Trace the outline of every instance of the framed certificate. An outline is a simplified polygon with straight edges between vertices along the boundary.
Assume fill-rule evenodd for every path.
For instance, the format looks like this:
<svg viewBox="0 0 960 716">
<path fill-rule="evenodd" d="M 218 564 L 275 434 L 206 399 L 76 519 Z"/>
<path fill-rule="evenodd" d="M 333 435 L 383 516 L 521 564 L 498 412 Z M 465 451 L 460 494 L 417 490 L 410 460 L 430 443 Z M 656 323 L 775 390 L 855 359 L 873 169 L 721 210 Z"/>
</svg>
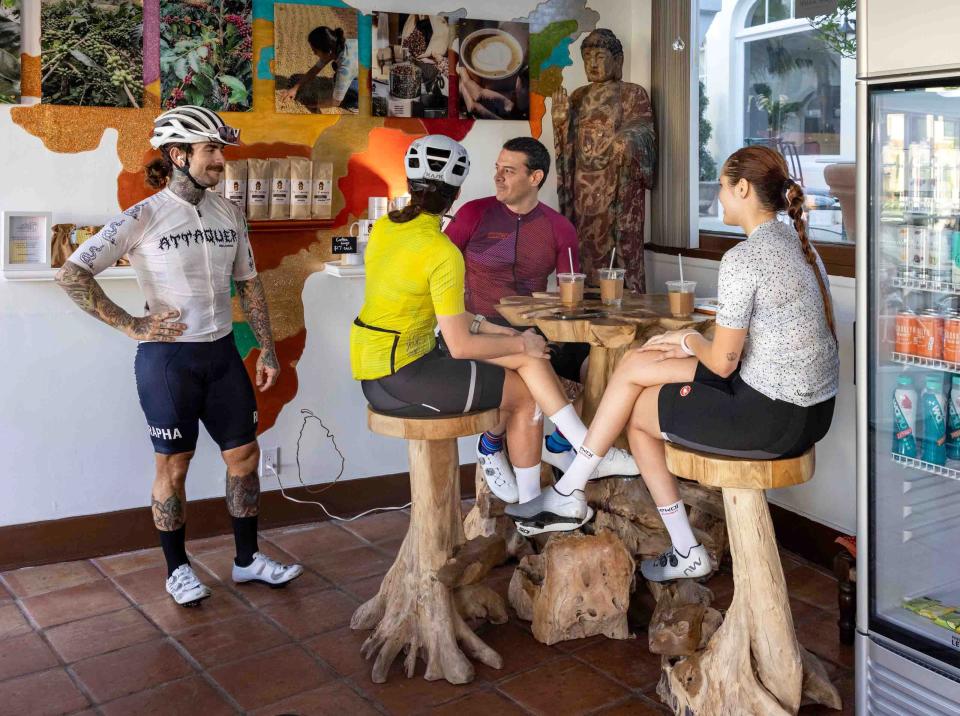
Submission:
<svg viewBox="0 0 960 716">
<path fill-rule="evenodd" d="M 29 212 L 5 211 L 0 214 L 2 221 L 0 228 L 0 237 L 2 237 L 2 268 L 5 275 L 20 271 L 35 271 L 43 269 L 50 269 L 50 258 L 52 215 L 50 212 Z"/>
</svg>

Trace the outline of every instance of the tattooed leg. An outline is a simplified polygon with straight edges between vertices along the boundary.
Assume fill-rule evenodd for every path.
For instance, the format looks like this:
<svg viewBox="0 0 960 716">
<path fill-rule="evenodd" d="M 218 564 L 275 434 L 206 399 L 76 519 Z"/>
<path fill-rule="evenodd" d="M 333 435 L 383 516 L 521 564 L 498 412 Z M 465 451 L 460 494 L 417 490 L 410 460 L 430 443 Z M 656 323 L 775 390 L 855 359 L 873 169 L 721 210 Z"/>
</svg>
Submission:
<svg viewBox="0 0 960 716">
<path fill-rule="evenodd" d="M 162 531 L 175 531 L 185 524 L 186 508 L 185 482 L 188 468 L 193 452 L 170 455 L 156 454 L 156 475 L 152 491 L 152 510 L 155 526 Z"/>
<path fill-rule="evenodd" d="M 236 475 L 227 473 L 226 488 L 226 500 L 229 513 L 234 517 L 247 517 L 256 516 L 259 511 L 260 487 L 258 474 L 255 470 L 243 475 Z"/>
</svg>

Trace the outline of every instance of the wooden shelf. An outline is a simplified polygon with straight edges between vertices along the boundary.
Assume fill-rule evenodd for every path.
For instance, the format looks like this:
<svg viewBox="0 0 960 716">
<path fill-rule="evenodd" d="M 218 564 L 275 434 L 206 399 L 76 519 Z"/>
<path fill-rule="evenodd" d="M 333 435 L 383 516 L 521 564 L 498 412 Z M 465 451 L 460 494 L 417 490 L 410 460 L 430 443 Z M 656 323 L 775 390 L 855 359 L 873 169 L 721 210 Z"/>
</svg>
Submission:
<svg viewBox="0 0 960 716">
<path fill-rule="evenodd" d="M 250 234 L 277 233 L 283 233 L 324 230 L 333 228 L 335 224 L 333 219 L 287 219 L 283 220 L 255 220 L 247 222 Z"/>
</svg>

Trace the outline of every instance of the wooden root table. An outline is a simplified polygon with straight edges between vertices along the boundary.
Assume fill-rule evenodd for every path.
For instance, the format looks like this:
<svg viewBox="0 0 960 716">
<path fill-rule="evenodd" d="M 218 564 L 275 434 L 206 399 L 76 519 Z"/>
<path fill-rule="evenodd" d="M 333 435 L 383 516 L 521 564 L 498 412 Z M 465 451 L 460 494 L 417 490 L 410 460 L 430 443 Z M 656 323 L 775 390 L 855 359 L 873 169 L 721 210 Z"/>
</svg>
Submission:
<svg viewBox="0 0 960 716">
<path fill-rule="evenodd" d="M 459 461 L 456 438 L 480 433 L 497 425 L 500 412 L 496 409 L 453 417 L 426 419 L 399 418 L 368 411 L 368 425 L 374 433 L 408 439 L 412 508 L 409 528 L 396 560 L 384 578 L 377 595 L 357 609 L 351 620 L 351 629 L 375 629 L 362 645 L 361 652 L 368 659 L 375 657 L 371 677 L 375 683 L 385 683 L 391 665 L 402 650 L 407 651 L 404 664 L 407 676 L 413 677 L 418 657 L 426 661 L 426 680 L 444 679 L 455 684 L 471 682 L 475 671 L 467 655 L 493 668 L 502 668 L 502 658 L 473 632 L 463 618 L 487 618 L 495 623 L 507 622 L 507 612 L 501 596 L 479 583 L 491 568 L 505 559 L 503 538 L 495 536 L 465 542 L 460 505 Z"/>
<path fill-rule="evenodd" d="M 801 484 L 813 476 L 815 461 L 813 448 L 799 458 L 766 461 L 735 459 L 688 450 L 666 443 L 667 466 L 673 474 L 722 489 L 733 568 L 735 590 L 732 603 L 718 629 L 701 650 L 675 661 L 664 656 L 664 673 L 657 692 L 679 714 L 710 715 L 749 714 L 759 716 L 797 714 L 803 697 L 839 709 L 841 700 L 818 659 L 800 646 L 796 639 L 784 576 L 764 490 Z"/>
<path fill-rule="evenodd" d="M 695 313 L 690 318 L 678 319 L 670 315 L 667 294 L 625 295 L 621 308 L 603 306 L 599 300 L 585 299 L 576 310 L 606 314 L 601 316 L 590 316 L 580 319 L 559 319 L 555 314 L 564 308 L 555 294 L 537 293 L 532 296 L 505 297 L 497 307 L 498 312 L 514 327 L 536 326 L 550 342 L 569 342 L 586 343 L 590 345 L 589 361 L 583 396 L 582 418 L 587 426 L 592 421 L 610 376 L 620 357 L 634 341 L 669 330 L 691 327 L 703 332 L 713 325 L 712 317 Z"/>
</svg>

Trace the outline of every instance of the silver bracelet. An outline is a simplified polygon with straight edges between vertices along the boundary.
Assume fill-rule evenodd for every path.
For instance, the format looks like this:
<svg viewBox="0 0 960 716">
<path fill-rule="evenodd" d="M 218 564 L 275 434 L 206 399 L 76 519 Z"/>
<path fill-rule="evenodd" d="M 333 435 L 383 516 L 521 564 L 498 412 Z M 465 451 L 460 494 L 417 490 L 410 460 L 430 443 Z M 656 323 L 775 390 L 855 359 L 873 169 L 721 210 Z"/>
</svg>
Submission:
<svg viewBox="0 0 960 716">
<path fill-rule="evenodd" d="M 480 330 L 481 323 L 486 320 L 485 316 L 478 314 L 476 314 L 473 319 L 472 323 L 470 327 L 470 333 L 475 334 L 479 334 Z"/>
<path fill-rule="evenodd" d="M 694 332 L 688 332 L 683 335 L 680 340 L 680 346 L 683 352 L 690 356 L 695 357 L 695 352 L 689 348 L 686 342 L 687 337 L 694 334 Z"/>
</svg>

